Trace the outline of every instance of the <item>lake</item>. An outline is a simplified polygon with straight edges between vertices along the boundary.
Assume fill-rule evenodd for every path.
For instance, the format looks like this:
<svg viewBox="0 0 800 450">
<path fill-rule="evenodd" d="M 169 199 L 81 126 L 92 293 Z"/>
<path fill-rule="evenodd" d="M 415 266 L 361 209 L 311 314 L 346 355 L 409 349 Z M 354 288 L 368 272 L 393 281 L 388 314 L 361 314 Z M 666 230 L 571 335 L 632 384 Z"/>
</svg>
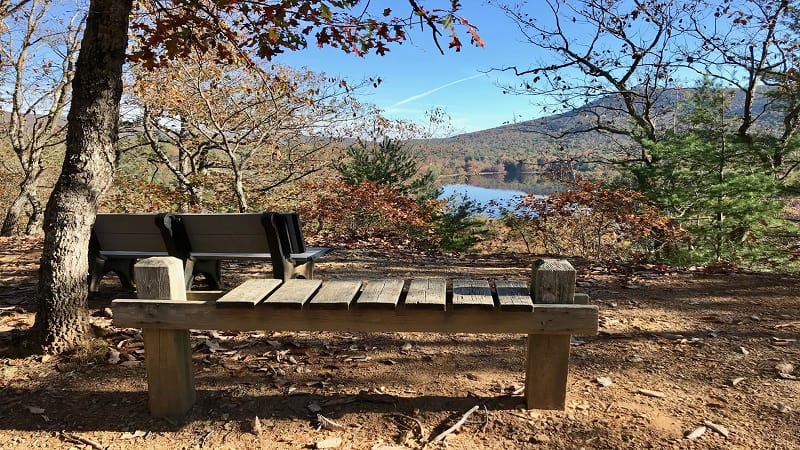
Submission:
<svg viewBox="0 0 800 450">
<path fill-rule="evenodd" d="M 560 190 L 559 184 L 534 176 L 529 177 L 522 181 L 518 179 L 510 181 L 502 174 L 486 174 L 467 177 L 460 177 L 459 183 L 445 184 L 442 188 L 442 192 L 439 198 L 446 199 L 454 196 L 459 199 L 465 197 L 482 205 L 484 213 L 497 217 L 492 211 L 486 211 L 487 204 L 493 201 L 501 205 L 507 205 L 518 197 L 530 193 L 541 195 L 546 195 Z M 448 180 L 447 176 L 442 179 Z"/>
<path fill-rule="evenodd" d="M 489 188 L 464 184 L 451 184 L 442 187 L 442 192 L 439 198 L 444 199 L 455 197 L 458 199 L 466 197 L 467 199 L 472 200 L 480 204 L 486 213 L 486 206 L 493 201 L 501 205 L 507 205 L 517 197 L 525 195 L 524 191 Z"/>
</svg>

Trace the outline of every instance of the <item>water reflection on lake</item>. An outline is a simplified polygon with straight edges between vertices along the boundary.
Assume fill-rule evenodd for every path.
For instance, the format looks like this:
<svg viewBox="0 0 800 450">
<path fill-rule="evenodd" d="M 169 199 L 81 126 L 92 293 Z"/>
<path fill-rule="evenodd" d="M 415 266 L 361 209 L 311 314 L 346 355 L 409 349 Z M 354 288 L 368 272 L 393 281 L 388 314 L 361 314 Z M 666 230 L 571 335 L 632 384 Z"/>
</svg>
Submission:
<svg viewBox="0 0 800 450">
<path fill-rule="evenodd" d="M 480 204 L 484 213 L 489 213 L 493 215 L 492 211 L 487 211 L 488 204 L 492 201 L 502 206 L 507 206 L 517 197 L 525 195 L 524 191 L 486 188 L 464 184 L 443 185 L 440 198 L 448 199 L 454 196 L 456 200 L 466 198 L 472 200 Z"/>
<path fill-rule="evenodd" d="M 465 197 L 480 204 L 485 214 L 496 217 L 496 212 L 486 206 L 492 201 L 506 207 L 518 197 L 530 193 L 541 195 L 547 195 L 562 189 L 561 185 L 550 180 L 539 177 L 534 174 L 519 174 L 510 180 L 506 173 L 477 175 L 468 177 L 442 177 L 442 181 L 453 181 L 453 183 L 444 184 L 440 198 L 450 198 L 454 196 L 458 199 Z"/>
</svg>

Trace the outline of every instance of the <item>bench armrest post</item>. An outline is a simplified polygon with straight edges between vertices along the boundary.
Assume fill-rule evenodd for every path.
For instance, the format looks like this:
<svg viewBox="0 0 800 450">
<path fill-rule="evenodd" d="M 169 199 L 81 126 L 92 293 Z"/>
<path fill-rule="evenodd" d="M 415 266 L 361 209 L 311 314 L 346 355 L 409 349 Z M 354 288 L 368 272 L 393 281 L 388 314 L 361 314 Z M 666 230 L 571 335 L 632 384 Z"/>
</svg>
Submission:
<svg viewBox="0 0 800 450">
<path fill-rule="evenodd" d="M 570 335 L 529 334 L 528 338 L 525 395 L 526 404 L 529 409 L 554 409 L 561 410 L 565 409 L 570 343 Z M 569 304 L 574 303 L 576 275 L 575 269 L 565 260 L 548 260 L 536 260 L 533 266 L 530 290 L 535 303 L 554 304 Z"/>
<path fill-rule="evenodd" d="M 143 328 L 150 411 L 154 417 L 180 418 L 193 406 L 196 397 L 192 369 L 189 329 L 161 329 Z M 186 295 L 183 264 L 180 259 L 172 257 L 155 257 L 143 260 L 137 263 L 134 268 L 137 285 L 137 294 L 140 298 L 185 301 Z"/>
</svg>

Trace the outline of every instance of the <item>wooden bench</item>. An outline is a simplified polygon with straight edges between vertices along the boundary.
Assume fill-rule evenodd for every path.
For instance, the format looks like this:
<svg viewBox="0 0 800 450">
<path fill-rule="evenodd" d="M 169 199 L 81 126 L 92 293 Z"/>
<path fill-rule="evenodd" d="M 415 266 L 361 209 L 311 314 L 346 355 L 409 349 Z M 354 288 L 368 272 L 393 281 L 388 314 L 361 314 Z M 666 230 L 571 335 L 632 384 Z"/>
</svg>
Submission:
<svg viewBox="0 0 800 450">
<path fill-rule="evenodd" d="M 90 248 L 90 266 L 89 287 L 91 292 L 96 292 L 103 276 L 110 272 L 116 273 L 124 287 L 132 288 L 134 279 L 133 264 L 140 259 L 155 256 L 174 256 L 184 261 L 186 288 L 190 289 L 196 275 L 204 275 L 211 289 L 219 289 L 221 285 L 221 260 L 256 260 L 273 262 L 273 275 L 282 279 L 300 277 L 312 279 L 315 260 L 330 250 L 319 247 L 305 247 L 298 215 L 294 213 L 270 213 L 228 214 L 98 214 L 92 233 Z M 271 251 L 270 243 L 276 247 L 276 252 Z"/>
<path fill-rule="evenodd" d="M 112 302 L 114 326 L 143 328 L 151 415 L 159 417 L 180 417 L 190 409 L 195 400 L 189 329 L 313 331 L 475 333 L 519 333 L 528 334 L 525 400 L 528 408 L 564 409 L 571 335 L 594 335 L 598 328 L 597 306 L 573 303 L 576 299 L 588 301 L 588 297 L 575 293 L 575 271 L 567 261 L 541 260 L 534 264 L 530 289 L 525 281 L 496 281 L 493 285 L 484 280 L 419 279 L 407 281 L 395 279 L 377 279 L 361 281 L 289 279 L 251 279 L 223 295 L 187 294 L 180 260 L 172 258 L 151 258 L 135 264 L 136 277 L 139 282 L 139 299 L 119 299 Z"/>
</svg>

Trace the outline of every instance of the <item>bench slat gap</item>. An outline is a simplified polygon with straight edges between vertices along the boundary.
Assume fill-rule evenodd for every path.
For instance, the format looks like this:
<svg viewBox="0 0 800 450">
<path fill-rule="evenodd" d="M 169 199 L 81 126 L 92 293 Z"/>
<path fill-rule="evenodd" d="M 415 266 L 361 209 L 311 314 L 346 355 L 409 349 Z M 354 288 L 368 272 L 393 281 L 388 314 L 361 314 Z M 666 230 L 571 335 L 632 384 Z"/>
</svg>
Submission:
<svg viewBox="0 0 800 450">
<path fill-rule="evenodd" d="M 270 294 L 282 284 L 282 280 L 276 279 L 249 279 L 227 293 L 217 300 L 216 305 L 220 307 L 248 307 L 252 308 Z"/>
<path fill-rule="evenodd" d="M 302 309 L 304 304 L 315 294 L 322 284 L 321 280 L 295 279 L 288 279 L 279 288 L 258 305 L 260 306 L 298 309 Z"/>
</svg>

